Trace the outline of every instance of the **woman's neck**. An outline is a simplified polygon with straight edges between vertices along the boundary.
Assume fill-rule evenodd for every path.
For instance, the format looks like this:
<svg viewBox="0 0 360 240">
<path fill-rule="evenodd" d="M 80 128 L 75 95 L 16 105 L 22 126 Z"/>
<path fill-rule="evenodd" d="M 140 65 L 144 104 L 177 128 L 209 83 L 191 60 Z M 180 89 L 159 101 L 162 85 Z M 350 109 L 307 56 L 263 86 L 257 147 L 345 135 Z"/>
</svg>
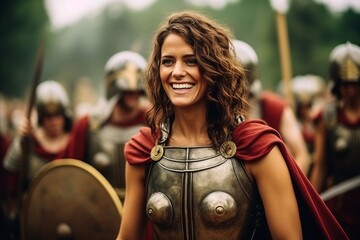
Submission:
<svg viewBox="0 0 360 240">
<path fill-rule="evenodd" d="M 210 145 L 211 141 L 208 135 L 208 125 L 206 119 L 206 113 L 201 111 L 176 111 L 174 120 L 171 127 L 169 142 L 169 145 L 176 146 L 191 146 Z"/>
</svg>

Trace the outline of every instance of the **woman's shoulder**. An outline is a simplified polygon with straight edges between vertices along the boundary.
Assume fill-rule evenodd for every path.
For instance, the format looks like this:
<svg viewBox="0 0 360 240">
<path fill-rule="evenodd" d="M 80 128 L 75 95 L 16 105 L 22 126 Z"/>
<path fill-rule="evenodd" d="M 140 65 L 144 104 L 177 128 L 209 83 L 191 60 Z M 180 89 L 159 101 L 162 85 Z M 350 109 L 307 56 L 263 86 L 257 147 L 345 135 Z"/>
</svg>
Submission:
<svg viewBox="0 0 360 240">
<path fill-rule="evenodd" d="M 233 133 L 232 138 L 237 147 L 236 156 L 241 159 L 246 160 L 253 160 L 258 159 L 264 156 L 271 151 L 274 146 L 278 144 L 283 144 L 279 133 L 273 128 L 267 125 L 265 121 L 258 119 L 252 120 L 247 120 L 241 123 L 235 128 Z"/>
<path fill-rule="evenodd" d="M 265 134 L 271 134 L 280 135 L 277 130 L 267 124 L 264 120 L 260 119 L 252 119 L 250 120 L 246 120 L 236 126 L 234 130 L 234 134 L 239 134 L 244 135 L 248 138 L 248 135 L 254 136 L 258 136 L 259 137 Z"/>
</svg>

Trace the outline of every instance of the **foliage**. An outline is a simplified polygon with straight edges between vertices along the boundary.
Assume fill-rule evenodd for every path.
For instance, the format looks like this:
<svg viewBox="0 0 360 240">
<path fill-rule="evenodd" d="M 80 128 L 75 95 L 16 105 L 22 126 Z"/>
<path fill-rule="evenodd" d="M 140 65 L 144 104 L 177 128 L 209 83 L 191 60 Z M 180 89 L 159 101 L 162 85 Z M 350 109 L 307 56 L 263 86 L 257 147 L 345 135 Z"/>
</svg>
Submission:
<svg viewBox="0 0 360 240">
<path fill-rule="evenodd" d="M 44 32 L 48 19 L 44 6 L 42 1 L 34 0 L 9 0 L 7 1 L 3 1 L 0 11 L 0 34 L 1 38 L 0 51 L 0 93 L 12 96 L 12 95 L 19 96 L 24 94 L 25 86 L 29 85 L 31 80 L 31 76 L 33 72 L 35 57 L 40 36 Z"/>
<path fill-rule="evenodd" d="M 265 88 L 274 90 L 281 79 L 276 28 L 275 13 L 272 9 L 268 0 L 248 0 L 234 1 L 223 9 L 217 10 L 206 8 L 195 8 L 184 1 L 159 0 L 144 11 L 136 12 L 126 9 L 123 5 L 111 6 L 96 16 L 90 16 L 69 27 L 54 31 L 50 30 L 47 16 L 42 1 L 34 0 L 12 0 L 3 5 L 1 9 L 1 18 L 0 27 L 2 43 L 0 49 L 1 64 L 0 71 L 1 76 L 0 87 L 0 92 L 10 96 L 22 96 L 31 79 L 34 64 L 37 42 L 42 31 L 46 30 L 47 39 L 45 64 L 43 71 L 43 79 L 53 79 L 62 82 L 70 91 L 78 79 L 84 76 L 90 78 L 100 95 L 102 95 L 104 66 L 109 57 L 118 51 L 127 50 L 135 50 L 147 57 L 153 33 L 156 28 L 170 12 L 188 9 L 194 9 L 203 12 L 230 27 L 236 38 L 247 42 L 254 47 L 259 57 L 259 75 Z M 326 7 L 311 0 L 293 0 L 289 11 L 286 15 L 291 51 L 291 56 L 293 75 L 316 74 L 327 78 L 328 56 L 333 47 L 348 40 L 359 45 L 360 33 L 357 26 L 360 21 L 360 14 L 350 10 L 340 15 L 331 14 Z"/>
</svg>

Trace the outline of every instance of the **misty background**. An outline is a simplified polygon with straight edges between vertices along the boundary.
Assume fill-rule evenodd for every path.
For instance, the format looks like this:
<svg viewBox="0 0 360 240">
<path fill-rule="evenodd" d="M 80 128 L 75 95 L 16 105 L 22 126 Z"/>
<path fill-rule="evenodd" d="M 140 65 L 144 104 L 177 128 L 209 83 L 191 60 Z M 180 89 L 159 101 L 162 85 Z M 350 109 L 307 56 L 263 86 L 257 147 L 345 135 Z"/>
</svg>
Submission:
<svg viewBox="0 0 360 240">
<path fill-rule="evenodd" d="M 40 36 L 45 35 L 45 54 L 41 77 L 41 81 L 51 79 L 61 82 L 66 88 L 73 101 L 82 89 L 89 97 L 95 99 L 104 94 L 104 67 L 107 60 L 116 52 L 126 50 L 137 51 L 147 59 L 154 31 L 170 12 L 192 9 L 204 13 L 230 28 L 237 39 L 247 42 L 255 49 L 259 58 L 258 75 L 265 89 L 275 90 L 281 80 L 281 73 L 275 14 L 269 0 L 99 0 L 9 0 L 3 2 L 0 11 L 0 94 L 8 98 L 25 98 L 32 81 Z M 292 76 L 311 74 L 318 75 L 326 80 L 328 76 L 328 59 L 331 51 L 336 45 L 349 41 L 360 46 L 360 0 L 292 0 L 286 13 L 292 70 Z"/>
</svg>

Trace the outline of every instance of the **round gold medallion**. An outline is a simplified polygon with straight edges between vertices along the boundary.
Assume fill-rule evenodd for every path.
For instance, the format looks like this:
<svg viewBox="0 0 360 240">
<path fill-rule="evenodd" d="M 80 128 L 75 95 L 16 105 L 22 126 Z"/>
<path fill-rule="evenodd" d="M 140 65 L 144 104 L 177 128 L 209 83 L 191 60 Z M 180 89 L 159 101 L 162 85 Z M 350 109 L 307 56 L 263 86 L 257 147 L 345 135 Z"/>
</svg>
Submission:
<svg viewBox="0 0 360 240">
<path fill-rule="evenodd" d="M 156 145 L 152 148 L 151 153 L 151 159 L 154 161 L 159 161 L 162 157 L 164 153 L 164 150 L 162 146 L 160 145 Z"/>
<path fill-rule="evenodd" d="M 220 147 L 220 152 L 223 157 L 228 159 L 229 158 L 233 157 L 235 155 L 237 148 L 236 149 L 236 144 L 232 141 L 225 141 Z"/>
</svg>

